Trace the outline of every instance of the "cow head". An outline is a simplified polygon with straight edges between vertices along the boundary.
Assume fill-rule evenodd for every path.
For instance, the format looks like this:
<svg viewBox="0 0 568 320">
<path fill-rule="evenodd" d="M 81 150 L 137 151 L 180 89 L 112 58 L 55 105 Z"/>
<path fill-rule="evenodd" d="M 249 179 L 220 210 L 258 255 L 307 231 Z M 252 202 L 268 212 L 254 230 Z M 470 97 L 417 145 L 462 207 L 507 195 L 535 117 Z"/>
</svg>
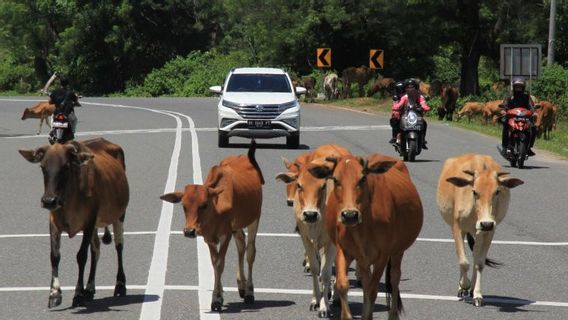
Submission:
<svg viewBox="0 0 568 320">
<path fill-rule="evenodd" d="M 387 172 L 390 168 L 396 164 L 396 161 L 387 160 L 383 160 L 378 157 L 371 156 L 366 159 L 361 157 L 349 155 L 337 158 L 333 157 L 329 157 L 322 161 L 312 161 L 308 166 L 309 172 L 315 177 L 319 179 L 329 179 L 333 181 L 333 196 L 337 199 L 338 205 L 338 221 L 348 226 L 352 226 L 361 223 L 364 219 L 363 215 L 369 208 L 370 202 L 369 188 L 367 182 L 368 175 L 381 174 Z"/>
<path fill-rule="evenodd" d="M 88 171 L 82 170 L 94 156 L 91 152 L 82 150 L 81 145 L 77 142 L 72 141 L 66 144 L 45 145 L 34 150 L 19 150 L 19 153 L 27 160 L 32 163 L 39 163 L 43 173 L 44 181 L 44 194 L 41 199 L 42 207 L 52 210 L 56 209 L 64 205 L 65 195 L 73 191 L 66 188 L 75 188 L 80 189 L 88 177 L 84 176 Z"/>
<path fill-rule="evenodd" d="M 233 195 L 232 184 L 226 174 L 216 166 L 213 167 L 205 184 L 201 185 L 192 184 L 186 185 L 183 192 L 173 192 L 162 195 L 159 199 L 173 203 L 181 203 L 184 211 L 185 217 L 184 236 L 194 238 L 198 235 L 202 235 L 203 228 L 210 223 L 210 221 L 215 219 L 215 216 L 224 214 L 232 208 L 232 197 Z"/>
<path fill-rule="evenodd" d="M 277 180 L 281 180 L 289 186 L 294 186 L 294 193 L 292 196 L 294 200 L 296 219 L 307 223 L 313 223 L 321 220 L 321 215 L 320 208 L 323 208 L 326 198 L 326 179 L 319 179 L 310 174 L 305 165 L 297 165 L 297 172 L 291 172 L 279 173 L 276 177 Z"/>
<path fill-rule="evenodd" d="M 514 188 L 524 183 L 521 179 L 510 177 L 508 172 L 498 172 L 494 170 L 487 169 L 479 171 L 471 171 L 467 170 L 463 171 L 468 177 L 466 178 L 454 176 L 445 180 L 460 188 L 467 187 L 471 187 L 471 197 L 473 198 L 476 223 L 476 230 L 481 232 L 494 230 L 496 225 L 495 209 L 499 198 L 503 196 L 504 191 L 508 193 L 508 189 Z"/>
<path fill-rule="evenodd" d="M 21 120 L 25 120 L 33 116 L 33 114 L 31 110 L 29 109 L 31 108 L 26 108 L 23 113 L 22 118 L 21 116 Z"/>
</svg>

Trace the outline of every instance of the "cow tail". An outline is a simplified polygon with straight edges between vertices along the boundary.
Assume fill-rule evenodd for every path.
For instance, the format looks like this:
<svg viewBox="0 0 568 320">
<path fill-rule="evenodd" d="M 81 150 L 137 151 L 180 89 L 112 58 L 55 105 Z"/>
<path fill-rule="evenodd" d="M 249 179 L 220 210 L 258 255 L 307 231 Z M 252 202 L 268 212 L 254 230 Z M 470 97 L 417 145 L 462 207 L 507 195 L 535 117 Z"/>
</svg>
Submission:
<svg viewBox="0 0 568 320">
<path fill-rule="evenodd" d="M 502 266 L 503 265 L 502 263 L 495 260 L 494 259 L 486 258 L 485 262 L 485 266 L 486 265 L 493 268 L 497 268 Z M 473 252 L 473 248 L 475 244 L 475 240 L 473 236 L 469 233 L 467 233 L 467 241 L 470 248 Z"/>
<path fill-rule="evenodd" d="M 261 170 L 255 158 L 256 144 L 256 143 L 255 139 L 252 139 L 251 142 L 248 153 L 248 156 L 249 160 L 253 166 L 257 171 L 258 172 L 261 183 L 262 185 L 266 184 Z"/>
<path fill-rule="evenodd" d="M 102 242 L 106 245 L 110 244 L 112 241 L 112 237 L 108 227 L 105 227 L 105 229 L 104 234 L 102 238 Z"/>
</svg>

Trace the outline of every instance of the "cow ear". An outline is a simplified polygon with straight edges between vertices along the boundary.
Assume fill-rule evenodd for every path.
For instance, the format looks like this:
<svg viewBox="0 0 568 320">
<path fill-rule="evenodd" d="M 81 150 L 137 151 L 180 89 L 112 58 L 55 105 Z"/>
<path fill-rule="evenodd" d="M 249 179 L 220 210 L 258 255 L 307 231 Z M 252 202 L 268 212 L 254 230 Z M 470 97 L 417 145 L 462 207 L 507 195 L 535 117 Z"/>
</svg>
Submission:
<svg viewBox="0 0 568 320">
<path fill-rule="evenodd" d="M 501 180 L 499 180 L 500 185 L 501 185 L 510 189 L 514 188 L 520 185 L 524 184 L 524 181 L 517 178 L 510 178 Z"/>
<path fill-rule="evenodd" d="M 161 196 L 160 197 L 161 200 L 166 201 L 172 203 L 179 203 L 181 200 L 183 196 L 183 192 L 171 192 L 173 193 L 168 193 Z"/>
<path fill-rule="evenodd" d="M 80 164 L 83 165 L 89 163 L 87 162 L 94 158 L 94 154 L 89 152 L 80 152 L 77 156 L 77 158 Z"/>
<path fill-rule="evenodd" d="M 285 183 L 288 184 L 297 180 L 297 178 L 298 174 L 296 173 L 282 172 L 278 174 L 277 175 L 275 178 L 276 180 L 280 180 Z"/>
<path fill-rule="evenodd" d="M 474 181 L 459 177 L 449 177 L 451 178 L 447 178 L 446 181 L 458 187 L 464 187 L 470 185 L 470 186 L 473 185 L 473 182 Z"/>
<path fill-rule="evenodd" d="M 19 153 L 28 161 L 32 163 L 36 163 L 40 162 L 43 158 L 46 150 L 49 146 L 43 146 L 33 150 L 19 150 Z"/>
<path fill-rule="evenodd" d="M 310 173 L 315 177 L 319 179 L 322 179 L 329 178 L 332 174 L 335 167 L 335 163 L 337 163 L 331 160 L 325 159 L 326 160 L 321 159 L 317 159 L 307 164 L 307 168 Z"/>
<path fill-rule="evenodd" d="M 396 160 L 390 160 L 380 159 L 380 157 L 372 156 L 368 156 L 366 166 L 364 169 L 365 173 L 368 173 L 381 174 L 386 172 L 394 166 L 397 162 Z"/>
</svg>

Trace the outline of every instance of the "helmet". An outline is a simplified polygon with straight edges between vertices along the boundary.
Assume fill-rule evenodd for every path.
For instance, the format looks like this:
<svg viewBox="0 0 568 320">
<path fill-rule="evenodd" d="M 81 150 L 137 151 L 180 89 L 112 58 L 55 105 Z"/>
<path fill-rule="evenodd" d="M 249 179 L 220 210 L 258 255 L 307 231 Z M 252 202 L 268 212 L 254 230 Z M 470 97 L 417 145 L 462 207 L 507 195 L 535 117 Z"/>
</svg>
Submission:
<svg viewBox="0 0 568 320">
<path fill-rule="evenodd" d="M 402 93 L 404 91 L 405 85 L 405 81 L 400 81 L 396 82 L 394 86 L 395 86 L 395 92 L 398 94 Z"/>
<path fill-rule="evenodd" d="M 417 89 L 418 89 L 419 85 L 418 87 L 418 81 L 416 79 L 410 78 L 405 81 L 405 89 L 410 86 L 412 86 Z"/>
<path fill-rule="evenodd" d="M 520 78 L 515 78 L 513 82 L 513 91 L 524 91 L 525 87 L 525 83 L 524 79 Z"/>
</svg>

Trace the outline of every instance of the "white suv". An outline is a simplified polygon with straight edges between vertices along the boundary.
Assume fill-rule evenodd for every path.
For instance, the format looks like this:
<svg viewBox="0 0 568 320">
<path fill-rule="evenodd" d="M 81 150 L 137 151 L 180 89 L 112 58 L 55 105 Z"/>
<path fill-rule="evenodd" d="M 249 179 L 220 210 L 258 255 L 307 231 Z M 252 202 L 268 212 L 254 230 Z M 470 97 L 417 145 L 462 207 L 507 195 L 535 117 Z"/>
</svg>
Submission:
<svg viewBox="0 0 568 320">
<path fill-rule="evenodd" d="M 288 74 L 281 69 L 271 68 L 238 68 L 230 71 L 223 87 L 219 86 L 210 87 L 210 91 L 220 95 L 220 100 L 218 106 L 218 147 L 224 147 L 228 145 L 229 137 L 235 136 L 249 138 L 263 138 L 286 137 L 287 147 L 298 148 L 300 140 L 300 105 L 296 96 L 306 93 L 306 89 L 301 87 L 294 87 Z"/>
</svg>

